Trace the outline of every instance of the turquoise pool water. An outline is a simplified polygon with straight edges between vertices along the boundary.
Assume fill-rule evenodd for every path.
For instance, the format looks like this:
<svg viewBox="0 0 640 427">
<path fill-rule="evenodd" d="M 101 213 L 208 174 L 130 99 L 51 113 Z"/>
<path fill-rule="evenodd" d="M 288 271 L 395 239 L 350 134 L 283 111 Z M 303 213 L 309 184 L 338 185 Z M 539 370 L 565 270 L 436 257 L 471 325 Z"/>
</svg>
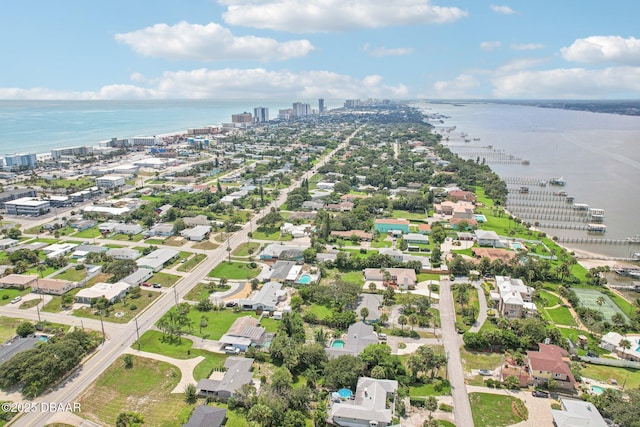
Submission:
<svg viewBox="0 0 640 427">
<path fill-rule="evenodd" d="M 474 214 L 474 219 L 478 222 L 485 222 L 487 221 L 485 216 L 481 214 L 476 214 L 475 216 Z"/>
<path fill-rule="evenodd" d="M 603 387 L 597 386 L 593 385 L 595 386 L 591 386 L 591 390 L 593 394 L 599 395 L 603 393 L 605 389 Z"/>
<path fill-rule="evenodd" d="M 50 339 L 46 336 L 42 335 L 38 337 L 39 340 L 43 342 L 48 342 L 48 339 Z"/>
<path fill-rule="evenodd" d="M 307 284 L 311 282 L 311 276 L 307 274 L 304 274 L 299 278 L 298 283 L 303 284 Z"/>
<path fill-rule="evenodd" d="M 524 249 L 524 247 L 521 243 L 517 242 L 512 242 L 511 245 L 512 248 L 515 249 Z"/>
<path fill-rule="evenodd" d="M 342 340 L 334 340 L 331 345 L 332 348 L 343 348 L 345 344 L 346 343 Z"/>
<path fill-rule="evenodd" d="M 338 389 L 338 394 L 341 398 L 345 399 L 349 399 L 352 395 L 353 394 L 351 390 L 344 388 L 339 390 Z"/>
</svg>

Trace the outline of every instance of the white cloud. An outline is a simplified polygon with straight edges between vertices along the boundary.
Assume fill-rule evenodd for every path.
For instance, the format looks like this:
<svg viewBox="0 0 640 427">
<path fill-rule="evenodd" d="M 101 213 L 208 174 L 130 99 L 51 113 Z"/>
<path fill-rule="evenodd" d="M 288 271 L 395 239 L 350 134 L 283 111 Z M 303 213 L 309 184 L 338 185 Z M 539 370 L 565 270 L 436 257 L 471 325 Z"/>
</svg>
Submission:
<svg viewBox="0 0 640 427">
<path fill-rule="evenodd" d="M 501 47 L 501 42 L 499 41 L 486 41 L 480 43 L 480 48 L 483 50 L 487 51 L 491 51 L 497 49 Z"/>
<path fill-rule="evenodd" d="M 314 46 L 307 40 L 297 40 L 282 42 L 269 38 L 250 36 L 234 36 L 230 30 L 215 23 L 210 23 L 206 25 L 192 24 L 184 21 L 172 26 L 162 23 L 132 32 L 118 34 L 114 37 L 118 41 L 129 45 L 138 53 L 145 56 L 166 58 L 174 60 L 194 60 L 209 61 L 247 59 L 266 61 L 285 60 L 291 58 L 302 57 L 314 50 Z"/>
<path fill-rule="evenodd" d="M 375 57 L 396 56 L 402 56 L 411 54 L 415 50 L 412 48 L 385 48 L 384 46 L 373 48 L 366 43 L 363 49 L 369 56 Z"/>
<path fill-rule="evenodd" d="M 536 50 L 545 48 L 543 44 L 535 43 L 527 43 L 525 44 L 513 44 L 511 45 L 511 49 L 521 51 Z"/>
<path fill-rule="evenodd" d="M 517 13 L 510 7 L 505 5 L 493 5 L 493 3 L 490 7 L 493 11 L 499 14 L 503 14 L 508 15 Z"/>
<path fill-rule="evenodd" d="M 599 70 L 591 70 L 583 68 L 575 68 L 555 69 L 539 71 L 522 71 L 495 77 L 492 81 L 494 86 L 493 95 L 499 98 L 535 98 L 572 99 L 579 98 L 583 99 L 592 98 L 637 98 L 640 94 L 640 67 L 613 67 Z"/>
<path fill-rule="evenodd" d="M 618 64 L 631 65 L 636 65 L 640 64 L 640 40 L 633 37 L 625 38 L 618 36 L 592 36 L 582 39 L 577 39 L 571 46 L 562 48 L 561 53 L 565 60 L 586 63 L 601 63 L 610 62 Z"/>
<path fill-rule="evenodd" d="M 454 22 L 466 16 L 467 12 L 458 8 L 432 5 L 429 0 L 398 0 L 391 2 L 384 0 L 318 0 L 314 1 L 302 0 L 265 0 L 260 2 L 252 0 L 218 0 L 228 8 L 223 14 L 224 21 L 229 24 L 299 33 L 334 32 L 347 31 L 355 29 Z"/>
<path fill-rule="evenodd" d="M 468 74 L 461 74 L 453 80 L 447 81 L 438 81 L 432 86 L 435 93 L 433 96 L 443 98 L 473 98 L 478 96 L 472 95 L 472 90 L 480 86 L 480 82 L 474 77 Z"/>
<path fill-rule="evenodd" d="M 286 71 L 270 71 L 262 68 L 248 69 L 224 69 L 210 70 L 205 68 L 187 71 L 165 72 L 160 77 L 147 78 L 136 72 L 131 77 L 138 85 L 108 85 L 94 92 L 62 92 L 39 88 L 30 89 L 0 88 L 0 99 L 178 99 L 224 99 L 247 98 L 255 99 L 294 98 L 315 98 L 319 97 L 332 98 L 407 98 L 409 94 L 408 87 L 402 84 L 392 85 L 384 84 L 382 76 L 370 75 L 360 79 L 327 71 L 308 71 L 297 73 Z"/>
<path fill-rule="evenodd" d="M 523 58 L 509 61 L 496 69 L 493 73 L 495 75 L 501 75 L 511 73 L 517 71 L 529 69 L 549 61 L 551 58 Z"/>
</svg>

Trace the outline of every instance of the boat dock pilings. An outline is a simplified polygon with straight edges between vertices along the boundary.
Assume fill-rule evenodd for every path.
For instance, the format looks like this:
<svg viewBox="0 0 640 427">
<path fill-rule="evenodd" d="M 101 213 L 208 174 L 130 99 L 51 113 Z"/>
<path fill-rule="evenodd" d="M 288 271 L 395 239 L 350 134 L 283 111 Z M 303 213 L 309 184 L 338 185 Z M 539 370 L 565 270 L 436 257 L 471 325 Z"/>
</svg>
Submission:
<svg viewBox="0 0 640 427">
<path fill-rule="evenodd" d="M 606 244 L 617 245 L 621 244 L 628 245 L 630 241 L 618 239 L 603 239 L 583 237 L 558 237 L 554 240 L 560 243 L 568 243 L 591 244 Z"/>
</svg>

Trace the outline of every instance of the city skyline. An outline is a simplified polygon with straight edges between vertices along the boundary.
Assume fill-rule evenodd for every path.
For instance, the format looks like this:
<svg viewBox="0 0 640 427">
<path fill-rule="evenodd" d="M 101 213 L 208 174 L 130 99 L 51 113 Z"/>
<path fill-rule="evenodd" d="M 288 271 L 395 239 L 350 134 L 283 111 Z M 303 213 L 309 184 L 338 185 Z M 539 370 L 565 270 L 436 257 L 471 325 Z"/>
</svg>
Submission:
<svg viewBox="0 0 640 427">
<path fill-rule="evenodd" d="M 112 2 L 92 5 L 73 0 L 62 6 L 45 2 L 12 2 L 6 5 L 1 33 L 6 42 L 1 50 L 5 61 L 0 88 L 0 99 L 311 99 L 388 98 L 393 99 L 442 98 L 509 99 L 634 99 L 640 97 L 640 45 L 634 20 L 640 5 L 629 2 L 522 2 L 400 0 L 391 4 L 376 0 L 324 1 L 313 5 L 297 0 L 268 0 L 258 3 L 242 0 L 174 2 Z"/>
</svg>

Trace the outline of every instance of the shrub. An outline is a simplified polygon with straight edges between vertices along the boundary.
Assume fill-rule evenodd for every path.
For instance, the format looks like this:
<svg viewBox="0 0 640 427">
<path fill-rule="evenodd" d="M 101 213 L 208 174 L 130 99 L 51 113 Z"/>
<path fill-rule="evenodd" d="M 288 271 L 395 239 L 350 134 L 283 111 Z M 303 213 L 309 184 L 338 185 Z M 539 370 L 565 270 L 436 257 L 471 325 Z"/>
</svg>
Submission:
<svg viewBox="0 0 640 427">
<path fill-rule="evenodd" d="M 414 397 L 410 398 L 410 405 L 414 407 L 424 408 L 425 406 L 425 399 L 423 398 Z"/>
<path fill-rule="evenodd" d="M 137 306 L 135 304 L 131 304 L 129 307 L 130 310 L 133 311 L 137 309 Z"/>
<path fill-rule="evenodd" d="M 449 412 L 449 413 L 453 412 L 453 406 L 443 403 L 442 402 L 439 406 L 439 409 L 445 412 Z"/>
</svg>

